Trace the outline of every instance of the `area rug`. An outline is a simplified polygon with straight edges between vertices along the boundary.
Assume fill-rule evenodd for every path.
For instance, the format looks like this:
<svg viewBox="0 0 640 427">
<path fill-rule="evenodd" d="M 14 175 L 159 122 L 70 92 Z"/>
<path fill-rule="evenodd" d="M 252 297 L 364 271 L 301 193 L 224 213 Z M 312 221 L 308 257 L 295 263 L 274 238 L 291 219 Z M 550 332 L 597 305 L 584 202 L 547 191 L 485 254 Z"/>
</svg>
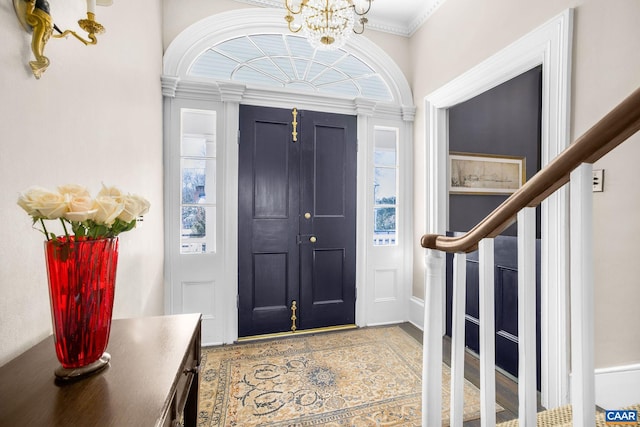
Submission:
<svg viewBox="0 0 640 427">
<path fill-rule="evenodd" d="M 206 348 L 202 349 L 201 382 L 198 427 L 255 426 L 413 426 L 421 426 L 421 398 L 422 346 L 398 326 L 360 329 Z M 480 413 L 480 392 L 470 383 L 465 380 L 465 420 L 478 418 Z M 443 425 L 449 425 L 449 393 L 443 389 Z M 450 383 L 450 370 L 443 364 L 443 388 Z"/>
</svg>

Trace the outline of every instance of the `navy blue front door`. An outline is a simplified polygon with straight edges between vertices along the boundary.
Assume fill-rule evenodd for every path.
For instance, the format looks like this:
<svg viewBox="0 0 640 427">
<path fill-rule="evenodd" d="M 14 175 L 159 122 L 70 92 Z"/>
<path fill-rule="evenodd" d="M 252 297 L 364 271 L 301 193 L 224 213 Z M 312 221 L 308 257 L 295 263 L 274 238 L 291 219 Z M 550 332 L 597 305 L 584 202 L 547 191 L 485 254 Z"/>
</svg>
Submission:
<svg viewBox="0 0 640 427">
<path fill-rule="evenodd" d="M 355 323 L 355 290 L 356 121 L 356 117 L 308 111 L 298 112 L 297 141 L 293 141 L 292 110 L 247 106 L 240 107 L 238 263 L 239 293 L 239 337 L 288 331 L 294 326 L 298 330 Z"/>
</svg>

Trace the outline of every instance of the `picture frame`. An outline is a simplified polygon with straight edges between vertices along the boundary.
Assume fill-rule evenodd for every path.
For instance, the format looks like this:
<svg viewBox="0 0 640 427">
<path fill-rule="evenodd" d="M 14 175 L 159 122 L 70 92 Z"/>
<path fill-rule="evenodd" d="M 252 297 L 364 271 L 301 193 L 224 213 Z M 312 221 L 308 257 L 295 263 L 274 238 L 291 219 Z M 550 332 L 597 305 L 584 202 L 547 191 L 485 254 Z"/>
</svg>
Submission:
<svg viewBox="0 0 640 427">
<path fill-rule="evenodd" d="M 501 195 L 508 195 L 514 193 L 526 182 L 526 159 L 522 157 L 475 153 L 449 152 L 449 194 Z"/>
</svg>

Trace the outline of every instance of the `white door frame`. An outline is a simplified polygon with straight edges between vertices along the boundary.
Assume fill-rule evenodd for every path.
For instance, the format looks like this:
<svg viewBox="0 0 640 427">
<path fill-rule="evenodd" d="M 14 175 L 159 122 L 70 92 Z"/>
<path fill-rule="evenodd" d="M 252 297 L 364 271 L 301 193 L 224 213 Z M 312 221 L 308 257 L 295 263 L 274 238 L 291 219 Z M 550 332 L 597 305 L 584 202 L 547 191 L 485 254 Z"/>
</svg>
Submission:
<svg viewBox="0 0 640 427">
<path fill-rule="evenodd" d="M 425 121 L 427 180 L 427 228 L 429 233 L 444 234 L 448 225 L 448 108 L 480 94 L 537 66 L 542 64 L 542 126 L 541 133 L 542 155 L 541 162 L 542 168 L 569 145 L 570 117 L 571 55 L 573 11 L 569 9 L 426 97 L 425 102 Z M 569 282 L 568 245 L 568 190 L 563 187 L 542 203 L 541 290 L 542 406 L 551 408 L 566 404 L 569 400 L 568 286 Z M 442 287 L 446 278 L 442 277 Z"/>
<path fill-rule="evenodd" d="M 176 133 L 172 128 L 179 125 L 175 121 L 178 105 L 182 105 L 184 100 L 221 102 L 224 114 L 219 126 L 224 126 L 224 188 L 220 195 L 224 202 L 222 209 L 223 219 L 225 269 L 224 276 L 224 290 L 218 293 L 225 311 L 215 316 L 221 319 L 218 338 L 205 344 L 233 343 L 238 337 L 236 296 L 237 292 L 237 276 L 238 156 L 237 137 L 239 105 L 243 104 L 279 108 L 293 108 L 356 115 L 358 119 L 357 192 L 357 235 L 356 284 L 358 295 L 356 302 L 356 323 L 361 326 L 368 324 L 366 305 L 372 291 L 365 281 L 368 275 L 366 260 L 369 240 L 367 232 L 369 228 L 367 190 L 371 176 L 369 159 L 374 127 L 378 120 L 395 122 L 403 135 L 400 146 L 406 148 L 405 180 L 407 184 L 403 197 L 407 203 L 403 234 L 405 244 L 399 249 L 412 252 L 412 195 L 411 186 L 413 134 L 411 130 L 415 113 L 412 95 L 407 81 L 399 68 L 383 50 L 363 36 L 351 38 L 345 48 L 376 70 L 389 87 L 394 102 L 382 103 L 364 99 L 341 99 L 323 95 L 253 87 L 232 82 L 218 82 L 188 77 L 189 68 L 199 55 L 218 42 L 238 36 L 262 33 L 286 33 L 281 10 L 259 9 L 234 10 L 211 16 L 195 23 L 178 35 L 167 49 L 164 58 L 162 83 L 165 100 L 165 144 L 176 143 L 169 138 Z M 404 260 L 403 264 L 405 283 L 400 284 L 400 295 L 404 298 L 412 285 L 412 265 Z M 165 280 L 165 299 L 172 297 L 171 280 Z M 171 277 L 170 272 L 165 267 L 165 277 Z M 409 252 L 402 259 L 412 259 Z M 170 224 L 165 224 L 168 236 Z M 172 306 L 167 301 L 164 308 Z"/>
</svg>

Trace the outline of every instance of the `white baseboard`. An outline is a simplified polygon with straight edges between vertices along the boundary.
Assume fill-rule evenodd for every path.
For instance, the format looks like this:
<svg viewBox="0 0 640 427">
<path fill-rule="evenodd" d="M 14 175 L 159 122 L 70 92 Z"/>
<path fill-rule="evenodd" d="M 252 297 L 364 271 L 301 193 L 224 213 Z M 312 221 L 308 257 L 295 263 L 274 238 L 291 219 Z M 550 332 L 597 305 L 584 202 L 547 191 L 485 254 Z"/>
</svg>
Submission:
<svg viewBox="0 0 640 427">
<path fill-rule="evenodd" d="M 374 327 L 379 326 L 396 325 L 404 322 L 404 320 L 400 319 L 396 320 L 394 320 L 383 322 L 369 323 L 365 326 L 370 327 L 368 326 Z"/>
<path fill-rule="evenodd" d="M 605 410 L 609 409 L 617 409 L 640 403 L 640 364 L 634 364 L 600 369 L 595 369 L 595 390 L 596 404 Z"/>
<path fill-rule="evenodd" d="M 424 300 L 412 296 L 410 300 L 409 313 L 409 322 L 420 329 L 424 331 Z"/>
</svg>

